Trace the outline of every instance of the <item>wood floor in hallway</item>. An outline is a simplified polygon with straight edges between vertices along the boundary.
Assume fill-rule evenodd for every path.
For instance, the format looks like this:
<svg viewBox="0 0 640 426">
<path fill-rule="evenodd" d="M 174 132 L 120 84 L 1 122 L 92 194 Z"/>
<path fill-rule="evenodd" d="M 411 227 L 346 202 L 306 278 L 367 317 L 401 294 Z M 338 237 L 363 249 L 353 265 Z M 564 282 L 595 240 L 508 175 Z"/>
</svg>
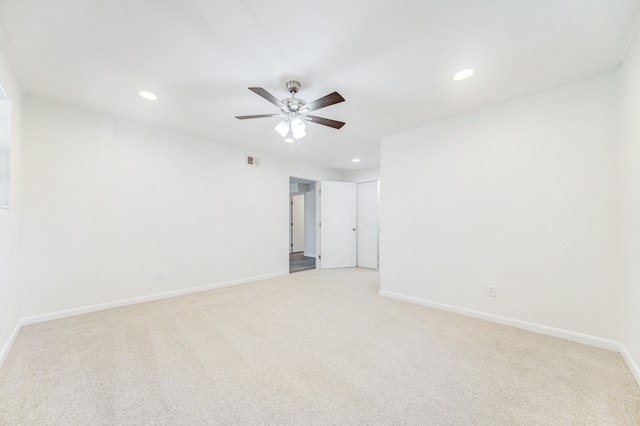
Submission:
<svg viewBox="0 0 640 426">
<path fill-rule="evenodd" d="M 304 256 L 304 252 L 298 252 L 296 253 L 290 253 L 290 273 L 298 272 L 313 269 L 315 269 L 315 257 Z"/>
</svg>

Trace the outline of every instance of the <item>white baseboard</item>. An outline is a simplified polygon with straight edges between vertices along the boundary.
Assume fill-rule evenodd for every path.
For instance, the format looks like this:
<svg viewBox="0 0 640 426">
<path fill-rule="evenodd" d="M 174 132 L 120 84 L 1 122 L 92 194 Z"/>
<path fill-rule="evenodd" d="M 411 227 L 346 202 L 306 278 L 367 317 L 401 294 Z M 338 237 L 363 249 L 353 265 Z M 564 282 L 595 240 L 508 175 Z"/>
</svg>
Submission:
<svg viewBox="0 0 640 426">
<path fill-rule="evenodd" d="M 98 304 L 58 311 L 50 313 L 31 316 L 22 318 L 20 322 L 21 326 L 78 315 L 94 312 L 130 305 L 152 301 L 194 293 L 206 291 L 258 281 L 288 275 L 289 271 L 276 273 L 233 280 L 207 285 L 172 291 L 133 298 Z"/>
<path fill-rule="evenodd" d="M 617 352 L 621 352 L 623 348 L 622 344 L 616 341 L 556 328 L 510 318 L 459 307 L 405 295 L 384 290 L 380 290 L 379 294 L 383 296 L 409 302 L 456 313 L 489 321 L 506 325 L 572 341 Z"/>
<path fill-rule="evenodd" d="M 309 253 L 305 252 L 302 254 L 306 257 L 314 257 L 315 259 L 316 255 L 315 253 Z"/>
<path fill-rule="evenodd" d="M 16 325 L 8 340 L 2 348 L 0 352 L 0 367 L 1 369 L 17 337 L 21 327 L 20 320 Z"/>
<path fill-rule="evenodd" d="M 626 348 L 619 342 L 528 322 L 431 301 L 384 290 L 380 290 L 378 294 L 382 296 L 452 312 L 481 319 L 569 340 L 621 353 L 636 382 L 640 385 L 640 368 Z M 0 369 L 6 359 L 15 341 L 22 326 L 72 316 L 146 302 L 237 285 L 288 275 L 288 271 L 228 281 L 202 286 L 128 299 L 76 308 L 22 318 L 16 325 L 11 335 L 0 352 Z"/>
<path fill-rule="evenodd" d="M 633 358 L 626 348 L 626 347 L 622 345 L 621 355 L 622 355 L 624 360 L 639 386 L 640 386 L 640 367 Z"/>
<path fill-rule="evenodd" d="M 425 306 L 485 320 L 535 332 L 609 350 L 620 353 L 638 385 L 640 386 L 640 367 L 622 343 L 616 341 L 547 326 L 482 312 L 418 298 L 384 290 L 380 290 L 379 295 Z"/>
</svg>

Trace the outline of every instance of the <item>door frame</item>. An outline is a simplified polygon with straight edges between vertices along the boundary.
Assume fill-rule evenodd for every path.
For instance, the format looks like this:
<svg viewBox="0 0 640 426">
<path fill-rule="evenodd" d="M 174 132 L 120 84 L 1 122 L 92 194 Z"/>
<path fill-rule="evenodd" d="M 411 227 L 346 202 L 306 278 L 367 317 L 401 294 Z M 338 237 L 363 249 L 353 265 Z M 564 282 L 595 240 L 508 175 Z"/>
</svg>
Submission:
<svg viewBox="0 0 640 426">
<path fill-rule="evenodd" d="M 305 246 L 304 253 L 307 257 L 307 239 L 311 237 L 309 230 L 313 230 L 312 235 L 315 240 L 314 256 L 316 269 L 320 267 L 318 258 L 319 248 L 319 241 L 318 222 L 319 212 L 318 208 L 317 181 L 313 179 L 290 175 L 289 178 L 289 183 L 288 200 L 290 201 L 292 195 L 297 195 L 292 192 L 292 181 L 299 181 L 299 183 L 314 185 L 313 186 L 316 197 L 316 203 L 315 216 L 311 222 L 315 225 L 311 226 L 307 226 L 306 208 L 307 198 L 305 192 Z M 291 224 L 288 227 L 289 236 L 288 241 L 288 253 L 291 254 Z"/>
</svg>

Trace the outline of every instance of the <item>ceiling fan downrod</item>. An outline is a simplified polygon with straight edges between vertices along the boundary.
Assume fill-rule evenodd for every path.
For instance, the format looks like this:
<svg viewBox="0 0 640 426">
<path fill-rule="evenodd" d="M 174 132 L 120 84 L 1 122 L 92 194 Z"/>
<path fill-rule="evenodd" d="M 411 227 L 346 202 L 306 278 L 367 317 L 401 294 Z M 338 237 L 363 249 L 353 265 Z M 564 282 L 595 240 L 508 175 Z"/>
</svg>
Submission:
<svg viewBox="0 0 640 426">
<path fill-rule="evenodd" d="M 282 102 L 286 108 L 282 111 L 289 115 L 290 119 L 298 115 L 306 104 L 305 101 L 295 96 L 301 86 L 300 82 L 291 80 L 286 83 L 286 87 L 292 97 L 288 98 L 282 99 Z"/>
</svg>

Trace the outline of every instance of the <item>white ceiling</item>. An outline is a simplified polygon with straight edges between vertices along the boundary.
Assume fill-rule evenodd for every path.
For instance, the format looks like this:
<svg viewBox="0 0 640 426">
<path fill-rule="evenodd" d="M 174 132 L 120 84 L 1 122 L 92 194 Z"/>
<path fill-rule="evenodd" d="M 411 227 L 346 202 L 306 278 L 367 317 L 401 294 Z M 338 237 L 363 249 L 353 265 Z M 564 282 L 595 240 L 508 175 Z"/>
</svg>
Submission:
<svg viewBox="0 0 640 426">
<path fill-rule="evenodd" d="M 216 141 L 288 158 L 292 150 L 273 129 L 279 119 L 236 120 L 235 115 L 278 113 L 275 106 L 246 89 L 250 86 L 261 86 L 280 99 L 286 97 L 285 81 L 295 78 L 303 84 L 298 96 L 308 102 L 337 90 L 347 101 L 316 111 L 315 115 L 347 122 L 341 131 L 311 123 L 300 147 L 295 147 L 294 158 L 345 171 L 379 166 L 379 138 L 434 121 L 615 70 L 631 31 L 640 0 L 315 0 L 225 0 L 0 0 L 0 25 L 26 95 L 32 95 L 143 122 Z M 455 82 L 451 77 L 457 70 L 473 66 L 477 72 L 470 80 Z M 136 95 L 139 90 L 149 90 L 160 96 L 157 102 L 144 101 Z M 351 162 L 353 156 L 363 159 L 358 165 Z"/>
</svg>

